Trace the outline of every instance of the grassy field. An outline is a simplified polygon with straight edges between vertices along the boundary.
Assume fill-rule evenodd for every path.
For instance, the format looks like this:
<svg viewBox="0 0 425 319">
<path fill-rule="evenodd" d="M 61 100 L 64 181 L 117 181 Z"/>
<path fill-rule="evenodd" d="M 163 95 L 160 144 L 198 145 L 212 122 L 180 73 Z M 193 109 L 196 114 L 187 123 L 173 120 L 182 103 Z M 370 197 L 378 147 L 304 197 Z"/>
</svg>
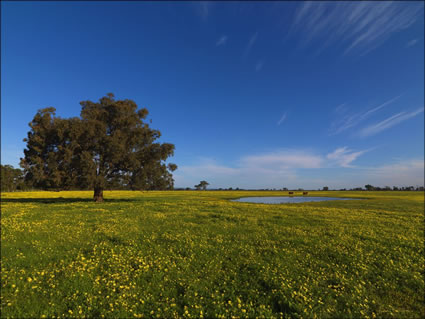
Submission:
<svg viewBox="0 0 425 319">
<path fill-rule="evenodd" d="M 288 192 L 185 191 L 153 192 L 107 191 L 105 195 L 106 202 L 98 204 L 91 202 L 92 192 L 49 192 L 3 193 L 1 207 L 1 317 L 137 317 L 256 317 L 320 318 L 339 317 L 351 318 L 368 317 L 424 318 L 424 192 L 310 192 L 310 196 L 356 197 L 360 200 L 271 205 L 231 202 L 226 199 L 244 196 L 280 196 Z"/>
</svg>

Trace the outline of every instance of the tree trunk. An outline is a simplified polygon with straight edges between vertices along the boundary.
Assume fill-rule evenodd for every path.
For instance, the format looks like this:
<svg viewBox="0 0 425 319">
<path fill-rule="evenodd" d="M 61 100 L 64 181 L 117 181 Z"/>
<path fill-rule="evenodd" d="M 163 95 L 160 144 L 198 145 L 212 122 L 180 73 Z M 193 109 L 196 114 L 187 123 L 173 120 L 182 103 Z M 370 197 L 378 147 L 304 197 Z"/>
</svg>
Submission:
<svg viewBox="0 0 425 319">
<path fill-rule="evenodd" d="M 103 188 L 95 188 L 94 191 L 94 201 L 97 202 L 103 202 Z"/>
</svg>

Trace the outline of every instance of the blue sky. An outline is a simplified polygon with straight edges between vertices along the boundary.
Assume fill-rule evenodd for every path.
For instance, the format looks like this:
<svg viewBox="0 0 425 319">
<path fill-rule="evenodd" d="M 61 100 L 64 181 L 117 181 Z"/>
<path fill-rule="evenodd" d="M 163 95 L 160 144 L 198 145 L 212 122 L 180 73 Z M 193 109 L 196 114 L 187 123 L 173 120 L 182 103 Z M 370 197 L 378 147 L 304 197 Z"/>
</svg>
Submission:
<svg viewBox="0 0 425 319">
<path fill-rule="evenodd" d="M 38 109 L 49 106 L 57 107 L 57 115 L 64 117 L 79 116 L 81 100 L 96 100 L 111 91 L 119 98 L 129 98 L 149 110 L 152 127 L 162 132 L 161 141 L 175 143 L 175 156 L 169 160 L 180 166 L 175 173 L 176 187 L 192 187 L 201 180 L 208 180 L 210 187 L 279 188 L 357 187 L 366 185 L 424 185 L 424 2 L 343 2 L 339 3 L 281 2 L 177 2 L 33 2 L 1 2 L 1 163 L 17 166 L 25 145 L 22 141 L 29 129 L 28 124 Z"/>
</svg>

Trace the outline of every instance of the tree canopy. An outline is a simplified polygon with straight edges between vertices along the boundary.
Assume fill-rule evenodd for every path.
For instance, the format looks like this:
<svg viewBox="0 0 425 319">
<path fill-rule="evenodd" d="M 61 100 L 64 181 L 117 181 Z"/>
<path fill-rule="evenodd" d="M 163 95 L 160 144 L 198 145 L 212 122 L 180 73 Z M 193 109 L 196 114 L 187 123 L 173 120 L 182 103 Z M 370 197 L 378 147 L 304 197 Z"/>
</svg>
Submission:
<svg viewBox="0 0 425 319">
<path fill-rule="evenodd" d="M 4 192 L 11 192 L 17 190 L 21 190 L 25 189 L 25 186 L 23 180 L 23 171 L 10 165 L 0 165 L 1 169 L 1 191 Z"/>
<path fill-rule="evenodd" d="M 172 189 L 174 181 L 171 173 L 178 167 L 174 164 L 165 164 L 166 159 L 173 155 L 175 148 L 173 144 L 155 142 L 161 135 L 160 131 L 151 128 L 144 121 L 149 113 L 145 107 L 139 109 L 133 100 L 115 100 L 113 94 L 109 93 L 98 102 L 86 101 L 79 102 L 82 107 L 80 117 L 69 118 L 65 119 L 55 116 L 56 109 L 52 107 L 39 110 L 29 124 L 31 129 L 24 140 L 27 144 L 21 164 L 24 169 L 25 179 L 32 182 L 35 187 L 46 189 L 68 189 L 73 188 L 94 189 L 94 201 L 103 201 L 103 189 L 108 188 L 122 188 L 152 190 L 157 189 Z"/>
<path fill-rule="evenodd" d="M 209 184 L 208 182 L 203 180 L 202 182 L 201 180 L 199 184 L 194 186 L 197 190 L 203 189 L 201 190 L 206 190 L 206 189 Z"/>
</svg>

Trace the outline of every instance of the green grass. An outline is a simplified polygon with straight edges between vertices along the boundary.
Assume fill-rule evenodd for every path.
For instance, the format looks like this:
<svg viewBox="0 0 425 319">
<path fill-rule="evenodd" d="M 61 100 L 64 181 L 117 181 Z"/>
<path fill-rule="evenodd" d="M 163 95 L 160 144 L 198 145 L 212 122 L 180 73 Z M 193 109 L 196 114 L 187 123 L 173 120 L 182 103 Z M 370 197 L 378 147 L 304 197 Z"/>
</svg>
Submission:
<svg viewBox="0 0 425 319">
<path fill-rule="evenodd" d="M 106 202 L 99 204 L 91 202 L 92 192 L 39 192 L 2 194 L 1 244 L 1 317 L 44 317 L 236 317 L 341 318 L 377 317 L 424 318 L 424 192 L 310 192 L 310 196 L 336 196 L 361 198 L 354 201 L 335 201 L 273 205 L 229 202 L 229 198 L 245 196 L 279 196 L 288 192 L 185 192 L 138 192 L 113 191 L 105 193 Z"/>
</svg>

